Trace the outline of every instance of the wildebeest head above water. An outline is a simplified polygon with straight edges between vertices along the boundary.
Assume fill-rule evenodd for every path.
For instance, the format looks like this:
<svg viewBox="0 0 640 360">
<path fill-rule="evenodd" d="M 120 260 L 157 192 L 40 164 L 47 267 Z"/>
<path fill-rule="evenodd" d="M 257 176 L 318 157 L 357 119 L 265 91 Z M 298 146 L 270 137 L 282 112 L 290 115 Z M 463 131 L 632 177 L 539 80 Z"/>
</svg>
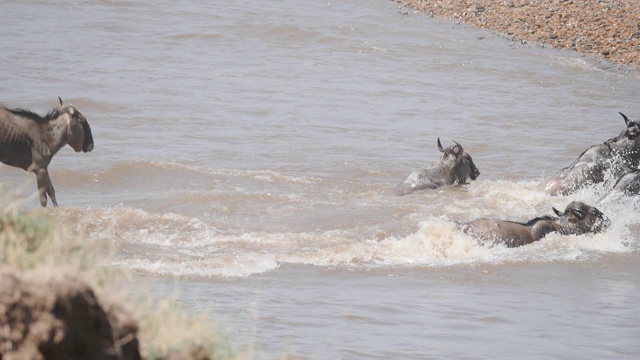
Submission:
<svg viewBox="0 0 640 360">
<path fill-rule="evenodd" d="M 586 186 L 601 183 L 612 184 L 625 174 L 638 167 L 640 160 L 640 126 L 625 115 L 620 113 L 625 121 L 626 129 L 617 136 L 601 144 L 591 146 L 587 149 L 569 166 L 538 184 L 538 188 L 552 195 L 566 195 Z"/>
<path fill-rule="evenodd" d="M 434 189 L 444 185 L 461 184 L 466 184 L 467 179 L 475 180 L 480 174 L 471 157 L 460 144 L 454 141 L 455 145 L 450 146 L 444 150 L 438 137 L 437 142 L 438 149 L 442 154 L 440 158 L 437 162 L 426 168 L 418 169 L 405 178 L 401 183 L 394 187 L 393 194 L 399 196 L 406 195 L 418 190 L 427 189 Z"/>
<path fill-rule="evenodd" d="M 93 150 L 94 144 L 91 129 L 87 120 L 73 105 L 69 104 L 61 109 L 61 111 L 67 113 L 70 118 L 70 124 L 67 144 L 73 148 L 77 152 L 89 152 Z M 60 99 L 61 105 L 63 101 Z"/>
<path fill-rule="evenodd" d="M 481 242 L 488 245 L 503 244 L 508 247 L 516 247 L 526 245 L 540 240 L 550 233 L 554 232 L 564 235 L 579 235 L 589 233 L 598 233 L 606 229 L 610 224 L 610 220 L 599 210 L 582 202 L 575 201 L 568 204 L 563 212 L 553 208 L 557 217 L 546 215 L 538 217 L 523 223 L 511 221 L 482 218 L 466 223 L 459 223 L 459 227 L 466 233 L 477 239 Z"/>
<path fill-rule="evenodd" d="M 51 198 L 53 205 L 57 206 L 54 189 L 49 176 L 47 168 L 53 156 L 65 145 L 69 145 L 77 152 L 90 152 L 94 146 L 91 129 L 85 117 L 72 105 L 63 106 L 62 101 L 59 97 L 61 107 L 53 110 L 43 117 L 31 111 L 20 109 L 9 109 L 0 105 L 0 161 L 8 165 L 21 168 L 36 174 L 41 206 L 46 206 L 47 195 Z"/>
</svg>

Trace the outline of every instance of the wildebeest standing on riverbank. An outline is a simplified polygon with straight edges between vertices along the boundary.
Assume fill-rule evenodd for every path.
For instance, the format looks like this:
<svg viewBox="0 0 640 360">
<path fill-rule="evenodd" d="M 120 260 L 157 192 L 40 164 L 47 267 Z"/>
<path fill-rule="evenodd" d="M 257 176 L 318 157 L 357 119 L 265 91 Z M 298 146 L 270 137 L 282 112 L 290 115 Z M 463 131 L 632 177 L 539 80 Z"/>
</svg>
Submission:
<svg viewBox="0 0 640 360">
<path fill-rule="evenodd" d="M 627 128 L 616 137 L 606 141 L 605 143 L 592 146 L 586 150 L 569 166 L 543 181 L 538 185 L 539 189 L 544 191 L 551 195 L 567 195 L 585 186 L 605 182 L 614 182 L 630 171 L 637 168 L 640 160 L 640 126 L 635 122 L 628 119 L 624 114 L 621 113 Z"/>
<path fill-rule="evenodd" d="M 416 170 L 404 179 L 401 183 L 394 187 L 392 194 L 399 196 L 406 195 L 418 190 L 429 189 L 434 189 L 444 185 L 461 184 L 466 184 L 467 179 L 475 180 L 480 174 L 470 155 L 466 153 L 461 145 L 454 141 L 455 145 L 450 146 L 446 149 L 443 148 L 438 137 L 437 143 L 438 148 L 442 155 L 440 159 L 429 167 Z"/>
<path fill-rule="evenodd" d="M 578 235 L 589 233 L 597 233 L 602 231 L 610 225 L 610 220 L 598 209 L 578 201 L 574 201 L 567 205 L 563 213 L 553 207 L 557 217 L 547 215 L 535 218 L 525 223 L 511 221 L 482 218 L 466 223 L 460 223 L 459 227 L 466 233 L 476 238 L 483 243 L 491 245 L 498 244 L 503 244 L 509 247 L 517 247 L 529 244 L 540 240 L 550 233 L 555 232 L 565 235 L 573 234 Z"/>
<path fill-rule="evenodd" d="M 62 101 L 59 97 L 61 108 L 52 110 L 45 117 L 24 109 L 9 109 L 4 106 L 0 105 L 0 161 L 8 165 L 18 167 L 36 174 L 40 203 L 45 208 L 48 194 L 54 206 L 58 205 L 55 196 L 55 192 L 47 168 L 53 157 L 63 146 L 68 144 L 77 152 L 90 152 L 94 146 L 91 129 L 85 117 L 71 105 L 63 106 Z"/>
</svg>

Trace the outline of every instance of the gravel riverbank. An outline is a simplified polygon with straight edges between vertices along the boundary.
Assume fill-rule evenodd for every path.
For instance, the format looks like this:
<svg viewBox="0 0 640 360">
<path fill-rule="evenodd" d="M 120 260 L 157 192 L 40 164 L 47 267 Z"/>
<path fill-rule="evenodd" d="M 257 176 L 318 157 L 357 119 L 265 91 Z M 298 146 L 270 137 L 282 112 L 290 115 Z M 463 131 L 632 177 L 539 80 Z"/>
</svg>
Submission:
<svg viewBox="0 0 640 360">
<path fill-rule="evenodd" d="M 502 1 L 486 0 L 394 0 L 405 7 L 437 17 L 451 19 L 474 27 L 494 30 L 511 39 L 523 42 L 532 42 L 542 46 L 575 50 L 587 54 L 599 54 L 606 59 L 622 66 L 617 70 L 637 72 L 640 67 L 640 0 L 593 0 L 573 1 L 569 0 L 537 1 L 507 0 Z"/>
</svg>

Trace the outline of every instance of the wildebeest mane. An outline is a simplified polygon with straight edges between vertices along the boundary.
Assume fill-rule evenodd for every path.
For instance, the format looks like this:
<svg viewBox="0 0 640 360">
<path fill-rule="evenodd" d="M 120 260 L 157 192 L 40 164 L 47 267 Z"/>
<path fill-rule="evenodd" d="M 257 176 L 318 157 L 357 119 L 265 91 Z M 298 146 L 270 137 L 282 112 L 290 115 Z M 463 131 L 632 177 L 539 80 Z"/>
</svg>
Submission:
<svg viewBox="0 0 640 360">
<path fill-rule="evenodd" d="M 50 112 L 45 115 L 46 116 L 41 116 L 34 112 L 27 110 L 18 108 L 16 109 L 10 109 L 2 105 L 3 108 L 15 115 L 23 117 L 29 119 L 38 123 L 47 123 L 51 120 L 57 118 L 61 113 L 60 109 L 54 109 Z"/>
<path fill-rule="evenodd" d="M 585 150 L 575 159 L 573 163 L 566 167 L 560 170 L 558 173 L 562 173 L 573 168 L 580 161 L 587 151 L 588 151 L 595 147 L 603 145 L 606 145 L 608 150 L 609 154 L 612 152 L 611 143 L 617 141 L 622 138 L 622 135 L 624 135 L 624 131 L 620 136 L 610 139 L 603 143 L 604 144 L 593 145 Z"/>
<path fill-rule="evenodd" d="M 627 134 L 627 130 L 623 131 L 620 131 L 622 132 L 618 135 L 614 137 L 607 140 L 604 144 L 607 144 L 611 149 L 611 144 L 619 141 L 628 137 Z"/>
<path fill-rule="evenodd" d="M 562 173 L 563 171 L 571 169 L 579 162 L 586 152 L 595 147 L 603 145 L 606 145 L 609 154 L 611 154 L 612 150 L 612 144 L 617 142 L 627 137 L 627 131 L 623 131 L 617 136 L 609 139 L 603 143 L 597 145 L 593 145 L 582 152 L 571 165 L 568 166 L 559 171 L 559 173 Z"/>
</svg>

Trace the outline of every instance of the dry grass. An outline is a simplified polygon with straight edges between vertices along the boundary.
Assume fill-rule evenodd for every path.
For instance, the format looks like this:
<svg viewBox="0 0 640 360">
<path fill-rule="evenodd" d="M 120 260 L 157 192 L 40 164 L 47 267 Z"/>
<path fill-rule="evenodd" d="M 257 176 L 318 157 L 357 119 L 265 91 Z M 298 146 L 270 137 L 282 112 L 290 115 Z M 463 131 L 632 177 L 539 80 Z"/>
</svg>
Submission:
<svg viewBox="0 0 640 360">
<path fill-rule="evenodd" d="M 235 354 L 222 334 L 211 329 L 211 324 L 202 320 L 207 318 L 206 314 L 197 317 L 183 309 L 176 308 L 174 300 L 163 300 L 152 303 L 147 300 L 142 302 L 136 307 L 144 312 L 137 315 L 141 329 L 140 336 L 141 349 L 145 358 L 152 359 L 239 359 L 245 357 Z"/>
<path fill-rule="evenodd" d="M 132 299 L 124 291 L 123 281 L 128 278 L 126 273 L 108 266 L 98 265 L 108 263 L 110 251 L 98 248 L 65 226 L 53 223 L 44 212 L 38 210 L 27 213 L 20 210 L 24 201 L 0 199 L 0 268 L 32 276 L 50 276 L 54 274 L 70 274 L 75 277 L 80 278 L 93 288 L 101 302 L 122 307 L 134 316 L 139 328 L 138 338 L 142 355 L 146 359 L 232 359 L 253 357 L 235 354 L 228 342 L 211 324 L 206 315 L 197 316 L 181 308 L 172 300 L 156 300 L 145 298 Z"/>
</svg>

